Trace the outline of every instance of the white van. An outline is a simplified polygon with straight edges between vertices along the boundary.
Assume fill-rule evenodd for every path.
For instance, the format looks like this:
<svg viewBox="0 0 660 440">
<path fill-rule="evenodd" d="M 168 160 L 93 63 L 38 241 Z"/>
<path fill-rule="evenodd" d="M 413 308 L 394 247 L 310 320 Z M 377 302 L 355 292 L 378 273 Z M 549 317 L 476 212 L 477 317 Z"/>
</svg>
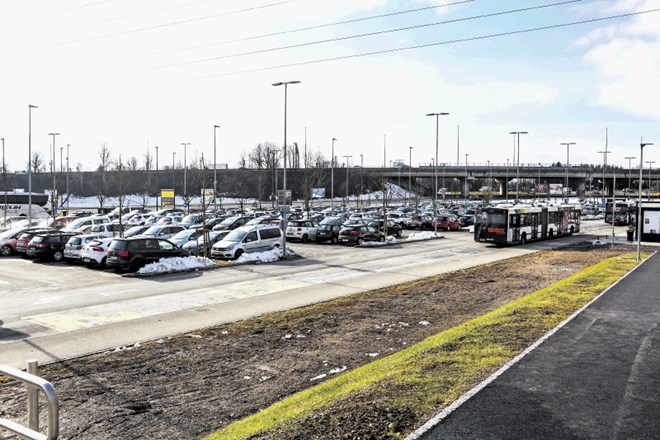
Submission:
<svg viewBox="0 0 660 440">
<path fill-rule="evenodd" d="M 250 253 L 267 251 L 276 248 L 282 247 L 284 238 L 278 225 L 266 224 L 260 225 L 238 227 L 231 232 L 222 240 L 213 245 L 211 252 L 211 257 L 221 259 L 237 259 L 244 253 Z"/>
</svg>

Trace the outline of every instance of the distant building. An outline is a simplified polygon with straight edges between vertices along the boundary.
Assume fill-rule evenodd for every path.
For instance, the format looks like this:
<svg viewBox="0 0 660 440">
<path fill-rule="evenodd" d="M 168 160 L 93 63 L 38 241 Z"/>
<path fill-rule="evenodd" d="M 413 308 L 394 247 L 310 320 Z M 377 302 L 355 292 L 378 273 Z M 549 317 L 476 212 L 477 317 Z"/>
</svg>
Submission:
<svg viewBox="0 0 660 440">
<path fill-rule="evenodd" d="M 222 169 L 223 170 L 229 169 L 227 163 L 220 163 L 218 164 L 208 164 L 207 167 L 208 169 L 213 170 L 213 169 L 220 170 Z"/>
</svg>

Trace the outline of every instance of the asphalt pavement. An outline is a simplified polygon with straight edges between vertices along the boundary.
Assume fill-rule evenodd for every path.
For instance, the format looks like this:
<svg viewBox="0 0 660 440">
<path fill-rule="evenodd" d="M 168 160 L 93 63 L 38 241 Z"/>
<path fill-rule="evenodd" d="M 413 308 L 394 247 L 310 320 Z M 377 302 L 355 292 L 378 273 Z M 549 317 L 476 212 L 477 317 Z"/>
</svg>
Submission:
<svg viewBox="0 0 660 440">
<path fill-rule="evenodd" d="M 660 254 L 656 254 L 597 299 L 572 320 L 452 412 L 438 416 L 409 438 L 429 440 L 484 439 L 660 439 Z"/>
</svg>

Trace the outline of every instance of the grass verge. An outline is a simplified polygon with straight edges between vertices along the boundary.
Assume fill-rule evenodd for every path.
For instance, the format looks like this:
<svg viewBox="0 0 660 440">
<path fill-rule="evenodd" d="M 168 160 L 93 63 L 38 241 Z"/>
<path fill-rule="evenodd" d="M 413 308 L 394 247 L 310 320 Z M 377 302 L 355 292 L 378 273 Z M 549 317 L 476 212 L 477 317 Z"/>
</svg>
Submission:
<svg viewBox="0 0 660 440">
<path fill-rule="evenodd" d="M 607 259 L 568 278 L 511 303 L 490 313 L 428 338 L 406 349 L 353 370 L 295 394 L 251 416 L 236 422 L 208 436 L 204 440 L 231 439 L 245 439 L 276 429 L 285 431 L 301 420 L 359 394 L 384 407 L 405 409 L 423 420 L 460 396 L 518 354 L 532 343 L 564 320 L 636 266 L 635 256 L 631 254 Z M 392 438 L 402 437 L 403 433 L 393 431 Z"/>
</svg>

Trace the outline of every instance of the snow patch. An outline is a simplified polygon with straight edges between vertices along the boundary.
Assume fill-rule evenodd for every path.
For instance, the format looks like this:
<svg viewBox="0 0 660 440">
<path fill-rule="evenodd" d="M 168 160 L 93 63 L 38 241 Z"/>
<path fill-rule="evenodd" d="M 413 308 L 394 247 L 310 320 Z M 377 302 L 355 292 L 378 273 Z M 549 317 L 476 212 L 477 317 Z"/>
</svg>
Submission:
<svg viewBox="0 0 660 440">
<path fill-rule="evenodd" d="M 215 263 L 211 260 L 207 258 L 190 256 L 188 257 L 179 257 L 165 258 L 157 262 L 148 264 L 141 268 L 137 273 L 144 274 L 165 273 L 182 271 L 193 270 L 203 268 L 207 268 L 215 266 Z"/>
</svg>

